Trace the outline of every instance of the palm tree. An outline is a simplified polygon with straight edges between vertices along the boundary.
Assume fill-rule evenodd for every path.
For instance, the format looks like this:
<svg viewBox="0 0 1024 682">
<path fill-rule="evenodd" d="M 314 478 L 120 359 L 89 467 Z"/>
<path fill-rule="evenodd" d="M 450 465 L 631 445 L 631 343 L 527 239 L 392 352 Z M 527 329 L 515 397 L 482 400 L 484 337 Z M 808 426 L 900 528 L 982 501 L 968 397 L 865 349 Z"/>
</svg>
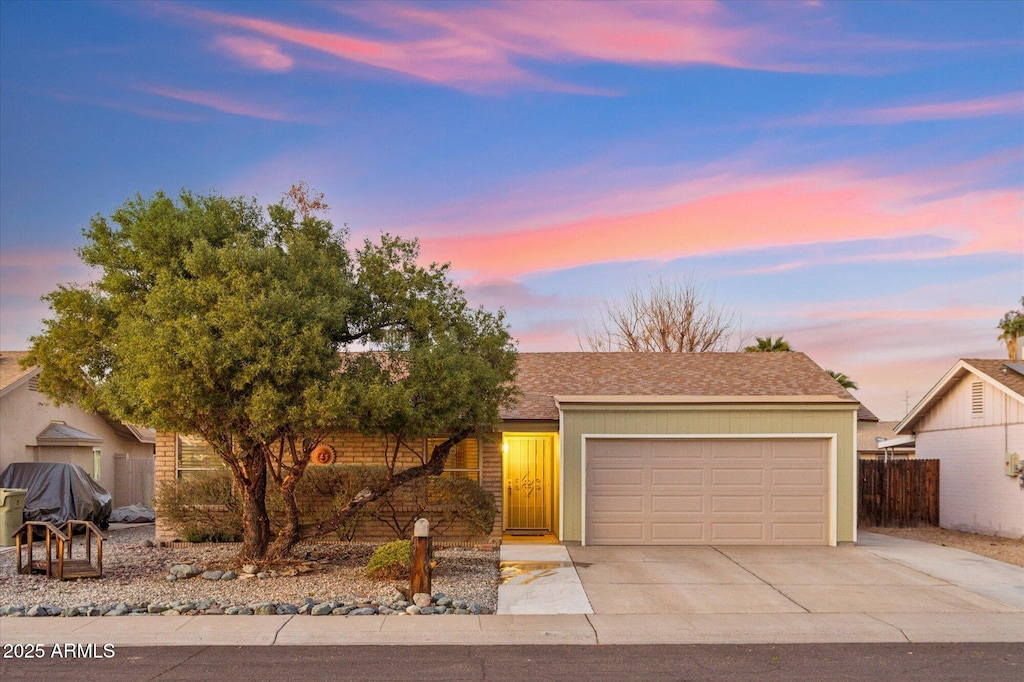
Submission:
<svg viewBox="0 0 1024 682">
<path fill-rule="evenodd" d="M 1002 331 L 998 339 L 1006 344 L 1008 354 L 1010 359 L 1016 359 L 1019 341 L 1019 337 L 1024 336 L 1024 297 L 1021 298 L 1022 310 L 1011 310 L 1006 313 L 996 327 Z"/>
<path fill-rule="evenodd" d="M 751 345 L 744 348 L 744 352 L 788 352 L 792 350 L 789 343 L 784 340 L 783 336 L 773 339 L 770 335 L 766 337 L 755 337 L 756 341 L 756 345 Z"/>
<path fill-rule="evenodd" d="M 844 388 L 850 390 L 858 390 L 858 384 L 846 375 L 826 368 L 826 372 Z"/>
</svg>

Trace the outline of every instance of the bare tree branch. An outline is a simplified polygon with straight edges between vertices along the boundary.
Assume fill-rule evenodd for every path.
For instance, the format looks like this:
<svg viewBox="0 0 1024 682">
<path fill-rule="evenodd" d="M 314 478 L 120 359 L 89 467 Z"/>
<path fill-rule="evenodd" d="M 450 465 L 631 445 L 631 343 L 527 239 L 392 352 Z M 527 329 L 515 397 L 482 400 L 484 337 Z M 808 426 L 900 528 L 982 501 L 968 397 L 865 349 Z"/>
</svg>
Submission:
<svg viewBox="0 0 1024 682">
<path fill-rule="evenodd" d="M 594 351 L 659 352 L 712 352 L 729 350 L 739 326 L 735 313 L 719 306 L 700 284 L 690 278 L 680 281 L 660 279 L 651 281 L 646 289 L 635 283 L 622 302 L 606 302 L 601 320 L 595 325 L 590 325 L 578 339 L 581 349 Z"/>
</svg>

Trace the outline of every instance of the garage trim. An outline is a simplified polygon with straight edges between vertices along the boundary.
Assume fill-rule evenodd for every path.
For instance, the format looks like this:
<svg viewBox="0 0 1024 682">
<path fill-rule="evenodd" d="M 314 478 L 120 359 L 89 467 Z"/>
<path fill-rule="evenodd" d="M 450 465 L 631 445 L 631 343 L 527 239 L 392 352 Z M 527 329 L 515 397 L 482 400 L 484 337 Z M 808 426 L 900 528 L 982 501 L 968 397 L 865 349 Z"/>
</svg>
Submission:
<svg viewBox="0 0 1024 682">
<path fill-rule="evenodd" d="M 746 440 L 750 439 L 765 440 L 829 440 L 828 471 L 828 506 L 829 546 L 837 546 L 837 446 L 838 434 L 834 433 L 749 433 L 737 434 L 729 433 L 707 434 L 638 434 L 586 433 L 581 436 L 581 544 L 586 547 L 587 493 L 587 440 Z"/>
</svg>

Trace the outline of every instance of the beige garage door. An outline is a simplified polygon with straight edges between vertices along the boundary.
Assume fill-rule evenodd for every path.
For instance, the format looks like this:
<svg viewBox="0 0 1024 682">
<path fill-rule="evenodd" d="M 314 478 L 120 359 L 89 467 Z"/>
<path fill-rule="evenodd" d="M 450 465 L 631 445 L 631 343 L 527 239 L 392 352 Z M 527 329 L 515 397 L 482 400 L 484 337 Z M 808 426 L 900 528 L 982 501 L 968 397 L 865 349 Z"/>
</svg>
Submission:
<svg viewBox="0 0 1024 682">
<path fill-rule="evenodd" d="M 588 439 L 586 446 L 586 544 L 828 544 L 830 536 L 828 455 L 830 441 L 819 439 Z"/>
</svg>

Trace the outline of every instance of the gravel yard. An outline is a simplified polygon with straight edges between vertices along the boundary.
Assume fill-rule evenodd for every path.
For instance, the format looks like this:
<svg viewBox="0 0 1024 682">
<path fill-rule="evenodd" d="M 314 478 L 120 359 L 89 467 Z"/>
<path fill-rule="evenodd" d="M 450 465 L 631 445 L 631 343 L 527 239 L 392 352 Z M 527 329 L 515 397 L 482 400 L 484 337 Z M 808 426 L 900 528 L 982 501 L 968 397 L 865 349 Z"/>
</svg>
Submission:
<svg viewBox="0 0 1024 682">
<path fill-rule="evenodd" d="M 144 547 L 154 537 L 153 524 L 108 530 L 103 546 L 104 578 L 61 582 L 38 575 L 17 575 L 13 550 L 0 553 L 0 606 L 42 604 L 65 608 L 85 603 L 101 605 L 123 602 L 129 604 L 209 601 L 247 604 L 270 601 L 300 605 L 306 599 L 382 603 L 392 598 L 401 581 L 384 582 L 367 579 L 365 568 L 376 544 L 302 544 L 293 551 L 295 560 L 277 568 L 276 577 L 227 580 L 206 580 L 199 576 L 172 581 L 166 579 L 172 565 L 195 564 L 209 570 L 241 570 L 234 558 L 238 545 L 207 545 L 185 548 Z M 479 605 L 492 614 L 497 606 L 498 551 L 435 548 L 436 565 L 432 577 L 432 592 Z"/>
<path fill-rule="evenodd" d="M 960 549 L 1018 566 L 1024 567 L 1024 540 L 969 533 L 935 527 L 905 528 L 872 528 L 866 527 L 861 530 Z"/>
</svg>

